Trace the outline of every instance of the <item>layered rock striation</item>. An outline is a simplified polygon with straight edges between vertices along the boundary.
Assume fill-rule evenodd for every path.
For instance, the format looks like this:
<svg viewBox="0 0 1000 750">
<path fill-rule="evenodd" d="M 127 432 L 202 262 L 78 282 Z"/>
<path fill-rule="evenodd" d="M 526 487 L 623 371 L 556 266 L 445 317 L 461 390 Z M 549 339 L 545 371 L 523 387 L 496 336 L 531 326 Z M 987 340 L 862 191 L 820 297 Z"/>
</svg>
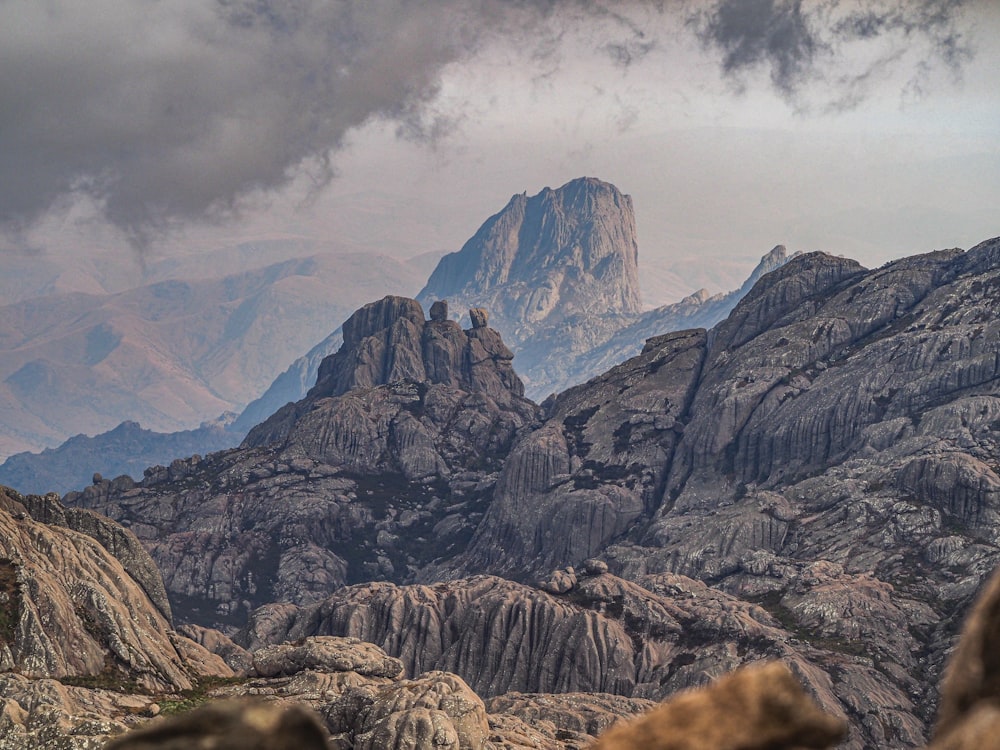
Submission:
<svg viewBox="0 0 1000 750">
<path fill-rule="evenodd" d="M 131 533 L 90 511 L 63 508 L 54 497 L 27 497 L 0 487 L 0 695 L 0 747 L 98 748 L 103 736 L 122 731 L 152 703 L 152 698 L 135 698 L 134 693 L 174 693 L 191 689 L 199 678 L 232 676 L 232 672 L 218 657 L 172 630 L 161 580 L 145 552 Z M 159 596 L 159 605 L 150 599 L 148 590 Z"/>
<path fill-rule="evenodd" d="M 532 701 L 522 693 L 592 694 L 606 704 L 608 693 L 633 699 L 629 714 L 646 700 L 659 700 L 690 687 L 699 686 L 739 665 L 763 659 L 780 659 L 789 664 L 827 713 L 844 720 L 857 718 L 859 709 L 895 728 L 903 742 L 914 747 L 922 742 L 923 725 L 908 694 L 877 668 L 851 651 L 821 646 L 795 636 L 763 608 L 680 575 L 663 574 L 627 581 L 595 568 L 564 571 L 571 580 L 559 593 L 549 593 L 499 578 L 483 576 L 424 586 L 397 586 L 383 582 L 346 588 L 324 601 L 304 608 L 275 604 L 257 611 L 238 640 L 251 649 L 286 640 L 329 634 L 362 638 L 398 657 L 408 672 L 442 669 L 460 674 L 481 697 L 499 696 L 489 704 L 532 715 Z M 885 745 L 886 733 L 874 722 L 854 724 L 845 747 L 859 748 Z"/>
</svg>

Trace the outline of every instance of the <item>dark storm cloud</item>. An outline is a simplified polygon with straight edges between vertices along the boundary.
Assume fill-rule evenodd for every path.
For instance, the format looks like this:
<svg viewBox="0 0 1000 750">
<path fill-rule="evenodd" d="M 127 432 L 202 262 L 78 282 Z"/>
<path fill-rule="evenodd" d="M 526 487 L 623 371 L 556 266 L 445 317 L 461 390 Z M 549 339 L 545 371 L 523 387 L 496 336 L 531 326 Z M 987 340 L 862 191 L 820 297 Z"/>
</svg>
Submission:
<svg viewBox="0 0 1000 750">
<path fill-rule="evenodd" d="M 749 68 L 764 64 L 770 68 L 772 82 L 782 92 L 791 93 L 812 67 L 815 55 L 822 44 L 802 10 L 802 2 L 784 2 L 772 0 L 723 0 L 712 9 L 694 17 L 703 41 L 719 48 L 723 55 L 722 67 L 726 74 L 738 74 Z"/>
<path fill-rule="evenodd" d="M 1 0 L 0 5 L 0 224 L 9 229 L 26 225 L 78 191 L 97 200 L 107 218 L 137 241 L 174 222 L 232 214 L 250 194 L 274 192 L 305 172 L 321 187 L 333 174 L 329 158 L 352 129 L 376 117 L 397 121 L 403 137 L 434 140 L 455 122 L 430 108 L 444 66 L 467 59 L 489 39 L 517 43 L 528 58 L 551 56 L 558 67 L 558 49 L 567 25 L 597 22 L 604 31 L 594 37 L 594 50 L 615 65 L 630 67 L 664 41 L 656 28 L 642 28 L 631 11 L 654 11 L 643 18 L 690 13 L 691 4 L 647 1 L 543 0 L 263 0 Z M 933 2 L 866 5 L 833 19 L 830 1 L 812 5 L 784 0 L 723 0 L 696 14 L 691 24 L 708 47 L 721 53 L 723 71 L 735 77 L 756 66 L 768 66 L 775 88 L 791 97 L 814 72 L 816 56 L 829 52 L 839 40 L 893 34 L 932 37 L 942 60 L 959 64 L 963 47 L 952 20 L 958 3 Z"/>
<path fill-rule="evenodd" d="M 705 9 L 691 13 L 689 22 L 706 46 L 722 54 L 722 70 L 740 85 L 744 84 L 746 74 L 757 68 L 766 68 L 776 89 L 790 100 L 796 100 L 803 88 L 819 80 L 831 82 L 840 88 L 831 90 L 833 102 L 845 106 L 856 105 L 862 97 L 865 82 L 899 58 L 900 48 L 888 48 L 870 58 L 861 70 L 839 75 L 834 71 L 844 64 L 843 47 L 852 43 L 890 40 L 900 44 L 919 44 L 926 49 L 925 57 L 915 65 L 910 85 L 918 85 L 936 64 L 942 63 L 956 73 L 972 52 L 961 28 L 962 11 L 970 4 L 967 0 L 886 0 L 850 2 L 838 0 L 718 0 Z"/>
<path fill-rule="evenodd" d="M 304 167 L 321 183 L 330 175 L 329 155 L 348 131 L 374 117 L 398 118 L 414 134 L 430 135 L 443 124 L 420 117 L 421 104 L 434 96 L 441 68 L 471 52 L 486 36 L 528 29 L 551 13 L 546 4 L 504 3 L 499 1 L 418 3 L 405 0 L 95 0 L 91 2 L 8 0 L 0 4 L 0 221 L 9 227 L 30 222 L 72 191 L 83 191 L 101 201 L 107 217 L 137 239 L 175 219 L 199 218 L 229 212 L 249 193 L 280 188 Z"/>
</svg>

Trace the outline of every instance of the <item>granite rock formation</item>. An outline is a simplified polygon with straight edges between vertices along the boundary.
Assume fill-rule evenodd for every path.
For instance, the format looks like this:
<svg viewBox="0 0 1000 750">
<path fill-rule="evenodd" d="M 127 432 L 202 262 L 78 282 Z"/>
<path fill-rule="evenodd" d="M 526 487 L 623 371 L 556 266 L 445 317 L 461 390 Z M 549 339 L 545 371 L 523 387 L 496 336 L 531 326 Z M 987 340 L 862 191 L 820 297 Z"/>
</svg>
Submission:
<svg viewBox="0 0 1000 750">
<path fill-rule="evenodd" d="M 172 630 L 164 599 L 159 607 L 151 600 L 146 591 L 164 592 L 146 553 L 130 533 L 91 512 L 62 508 L 54 497 L 26 497 L 6 488 L 0 488 L 0 696 L 0 747 L 98 748 L 106 735 L 122 731 L 152 704 L 152 699 L 135 693 L 175 693 L 190 689 L 199 678 L 228 676 L 233 673 L 218 657 Z M 141 585 L 130 573 L 134 571 L 146 581 Z"/>
<path fill-rule="evenodd" d="M 1000 563 L 997 425 L 1000 421 L 1000 239 L 963 252 L 955 250 L 902 259 L 870 272 L 849 260 L 816 253 L 796 257 L 759 280 L 723 323 L 711 329 L 652 337 L 641 354 L 535 408 L 519 395 L 507 351 L 452 326 L 426 344 L 445 320 L 426 321 L 408 301 L 389 300 L 363 311 L 345 331 L 352 342 L 326 363 L 315 392 L 254 430 L 243 449 L 151 471 L 141 484 L 103 482 L 68 500 L 106 513 L 135 529 L 161 567 L 176 613 L 236 632 L 258 603 L 242 645 L 253 647 L 311 635 L 348 635 L 375 642 L 412 670 L 453 670 L 484 695 L 527 690 L 612 691 L 634 698 L 658 698 L 760 657 L 789 660 L 826 709 L 849 721 L 848 747 L 918 747 L 925 743 L 937 698 L 935 688 L 960 618 L 988 573 Z M 550 645 L 568 637 L 600 656 L 574 665 Z M 548 667 L 530 670 L 508 646 L 517 643 Z M 464 353 L 479 343 L 488 354 L 478 375 Z M 393 641 L 380 622 L 405 626 L 406 640 Z M 539 588 L 476 576 L 486 573 L 539 583 Z M 462 632 L 481 634 L 473 650 Z M 614 593 L 592 592 L 602 580 Z"/>
<path fill-rule="evenodd" d="M 490 218 L 459 251 L 443 257 L 417 298 L 426 305 L 435 300 L 448 300 L 459 309 L 484 307 L 508 344 L 517 353 L 519 374 L 525 379 L 527 394 L 536 400 L 586 380 L 637 353 L 647 337 L 698 326 L 710 327 L 723 318 L 762 275 L 787 261 L 786 249 L 780 245 L 767 254 L 741 289 L 711 297 L 703 289 L 680 302 L 644 312 L 640 303 L 637 241 L 631 198 L 610 184 L 591 178 L 578 178 L 555 190 L 547 188 L 536 196 L 514 195 L 504 209 Z"/>
<path fill-rule="evenodd" d="M 389 297 L 359 309 L 343 326 L 345 342 L 321 367 L 319 380 L 306 399 L 286 407 L 250 432 L 241 448 L 151 468 L 141 483 L 125 478 L 102 480 L 66 497 L 68 503 L 94 509 L 128 526 L 144 541 L 163 572 L 167 589 L 183 619 L 231 629 L 242 624 L 249 610 L 272 601 L 312 602 L 348 583 L 376 579 L 403 580 L 430 563 L 463 550 L 490 497 L 501 464 L 518 430 L 538 417 L 537 407 L 522 397 L 523 388 L 511 365 L 512 355 L 493 328 L 481 327 L 464 331 L 452 320 L 426 320 L 418 303 L 407 298 Z"/>
<path fill-rule="evenodd" d="M 444 671 L 431 671 L 409 677 L 399 673 L 399 664 L 374 645 L 347 638 L 317 637 L 260 650 L 253 657 L 268 662 L 271 676 L 252 674 L 208 690 L 205 698 L 218 700 L 179 716 L 155 719 L 108 744 L 108 750 L 167 750 L 190 747 L 199 741 L 220 748 L 336 747 L 351 750 L 393 748 L 439 748 L 443 750 L 568 750 L 581 747 L 618 719 L 648 708 L 650 702 L 600 694 L 537 695 L 509 694 L 486 703 L 459 676 Z M 308 652 L 321 658 L 302 660 L 300 654 Z"/>
<path fill-rule="evenodd" d="M 462 249 L 441 259 L 418 298 L 448 299 L 463 304 L 477 301 L 495 317 L 514 327 L 519 336 L 555 319 L 583 312 L 596 315 L 639 313 L 641 306 L 638 284 L 637 248 L 632 200 L 610 184 L 591 178 L 578 178 L 555 190 L 546 188 L 536 196 L 514 195 L 503 210 L 487 220 Z M 514 286 L 523 293 L 511 293 Z"/>
<path fill-rule="evenodd" d="M 406 680 L 398 664 L 375 645 L 327 635 L 269 647 L 255 653 L 272 677 L 251 676 L 210 691 L 210 696 L 224 699 L 175 718 L 155 720 L 110 743 L 114 750 L 169 750 L 201 743 L 220 748 L 336 747 L 341 748 L 448 748 L 452 750 L 568 750 L 590 743 L 596 750 L 716 750 L 789 750 L 830 747 L 843 737 L 846 723 L 822 705 L 827 697 L 812 681 L 817 676 L 792 659 L 759 661 L 693 689 L 683 691 L 658 706 L 646 701 L 599 693 L 508 693 L 483 701 L 459 676 L 434 670 Z M 989 584 L 968 619 L 942 685 L 942 701 L 931 750 L 992 750 L 997 747 L 997 661 L 995 657 L 1000 574 Z M 629 594 L 606 600 L 601 615 L 629 620 L 636 602 Z M 599 571 L 600 593 L 623 592 L 622 583 Z M 665 610 L 655 607 L 644 612 L 662 618 Z M 57 740 L 43 748 L 66 747 Z"/>
<path fill-rule="evenodd" d="M 525 693 L 610 693 L 636 700 L 661 700 L 681 690 L 705 684 L 719 674 L 757 660 L 778 658 L 789 664 L 827 713 L 852 723 L 846 748 L 893 745 L 888 726 L 904 744 L 915 748 L 923 742 L 924 726 L 906 689 L 844 640 L 804 637 L 766 609 L 683 576 L 665 573 L 628 581 L 607 573 L 587 574 L 581 571 L 572 586 L 557 595 L 498 578 L 482 576 L 428 585 L 361 584 L 343 589 L 324 601 L 304 607 L 276 604 L 257 610 L 237 640 L 250 649 L 318 634 L 356 637 L 374 643 L 400 659 L 408 673 L 441 669 L 461 674 L 479 695 L 487 697 Z"/>
<path fill-rule="evenodd" d="M 775 750 L 831 747 L 844 736 L 845 724 L 826 714 L 812 701 L 787 667 L 778 662 L 738 670 L 702 690 L 679 696 L 631 723 L 619 725 L 603 735 L 595 745 L 595 750 L 632 750 L 637 747 L 655 750 Z"/>
<path fill-rule="evenodd" d="M 461 250 L 443 257 L 417 299 L 429 310 L 437 302 L 451 301 L 452 317 L 460 317 L 473 310 L 483 310 L 517 356 L 519 373 L 531 398 L 539 399 L 589 379 L 639 352 L 645 339 L 671 331 L 711 326 L 723 319 L 759 277 L 784 263 L 789 256 L 782 245 L 766 254 L 739 290 L 713 295 L 702 289 L 675 303 L 644 311 L 639 303 L 637 252 L 631 199 L 606 182 L 583 177 L 555 190 L 547 189 L 535 196 L 515 195 L 503 210 L 489 219 Z M 321 361 L 336 351 L 343 341 L 339 328 L 282 372 L 263 395 L 249 404 L 233 425 L 243 434 L 289 402 L 300 401 L 315 382 Z"/>
</svg>

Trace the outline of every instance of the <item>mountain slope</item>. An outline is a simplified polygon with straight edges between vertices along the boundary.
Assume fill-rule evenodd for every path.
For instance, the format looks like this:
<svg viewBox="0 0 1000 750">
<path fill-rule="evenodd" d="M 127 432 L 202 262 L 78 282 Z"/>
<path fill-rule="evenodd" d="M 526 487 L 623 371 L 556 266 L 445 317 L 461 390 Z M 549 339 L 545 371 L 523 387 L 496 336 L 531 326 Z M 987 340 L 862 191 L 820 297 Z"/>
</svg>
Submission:
<svg viewBox="0 0 1000 750">
<path fill-rule="evenodd" d="M 611 185 L 592 178 L 579 178 L 558 189 L 547 189 L 535 196 L 515 195 L 501 212 L 488 219 L 460 251 L 442 257 L 417 299 L 426 308 L 436 300 L 448 300 L 456 312 L 480 305 L 489 311 L 491 327 L 498 329 L 517 357 L 517 366 L 529 396 L 537 400 L 585 380 L 640 351 L 645 339 L 668 331 L 711 326 L 722 320 L 761 275 L 781 265 L 789 256 L 782 245 L 765 255 L 739 290 L 711 296 L 701 290 L 678 302 L 644 312 L 639 308 L 635 239 L 631 200 Z M 289 402 L 303 398 L 315 379 L 321 360 L 338 349 L 342 341 L 339 328 L 288 367 L 259 398 L 250 403 L 234 424 L 237 430 L 247 431 Z"/>
<path fill-rule="evenodd" d="M 196 593 L 200 607 L 180 610 L 213 623 L 242 610 L 244 600 L 285 602 L 261 620 L 281 630 L 280 617 L 294 617 L 297 638 L 349 612 L 330 599 L 341 585 L 378 579 L 450 588 L 454 617 L 464 583 L 439 583 L 489 573 L 530 581 L 578 605 L 592 595 L 580 571 L 601 578 L 606 568 L 625 581 L 591 605 L 624 624 L 629 643 L 642 644 L 642 669 L 666 679 L 684 668 L 693 683 L 748 659 L 799 653 L 801 672 L 852 725 L 847 747 L 915 747 L 924 742 L 940 670 L 960 618 L 987 572 L 1000 563 L 997 423 L 1000 413 L 1000 238 L 964 252 L 954 250 L 903 259 L 869 272 L 855 262 L 818 253 L 798 256 L 758 280 L 725 321 L 712 329 L 670 333 L 648 341 L 642 354 L 550 400 L 541 414 L 505 386 L 506 404 L 465 390 L 457 411 L 448 367 L 439 384 L 425 390 L 434 322 L 417 323 L 415 303 L 399 300 L 363 311 L 345 331 L 345 346 L 321 368 L 321 382 L 310 399 L 281 411 L 239 450 L 151 474 L 139 486 L 102 483 L 68 499 L 130 522 L 162 566 L 175 605 Z M 735 631 L 713 630 L 713 649 L 677 648 L 657 596 L 679 606 L 693 591 L 682 579 L 695 579 L 717 606 L 775 629 L 775 636 L 743 643 Z M 526 624 L 524 638 L 545 640 L 551 616 L 520 611 L 536 594 L 521 591 L 474 616 Z M 432 612 L 421 610 L 408 619 L 414 638 L 450 633 Z M 506 640 L 462 664 L 472 681 L 505 652 Z M 411 585 L 388 595 L 384 607 L 397 612 L 426 593 Z M 450 344 L 444 362 L 510 363 L 504 348 L 492 358 L 457 359 Z M 252 546 L 254 537 L 284 540 L 282 550 Z M 241 530 L 225 540 L 197 529 Z M 503 382 L 502 369 L 491 369 L 490 383 Z M 245 584 L 254 570 L 255 594 Z"/>
<path fill-rule="evenodd" d="M 144 429 L 136 422 L 124 422 L 112 430 L 92 437 L 80 435 L 71 438 L 57 448 L 44 450 L 40 453 L 21 453 L 10 456 L 0 467 L 0 483 L 24 493 L 43 494 L 47 492 L 65 493 L 86 486 L 95 474 L 113 477 L 124 475 L 140 478 L 147 467 L 169 463 L 176 457 L 231 448 L 242 440 L 245 435 L 230 428 L 231 414 L 216 422 L 205 423 L 197 429 L 170 433 L 158 433 Z"/>
</svg>

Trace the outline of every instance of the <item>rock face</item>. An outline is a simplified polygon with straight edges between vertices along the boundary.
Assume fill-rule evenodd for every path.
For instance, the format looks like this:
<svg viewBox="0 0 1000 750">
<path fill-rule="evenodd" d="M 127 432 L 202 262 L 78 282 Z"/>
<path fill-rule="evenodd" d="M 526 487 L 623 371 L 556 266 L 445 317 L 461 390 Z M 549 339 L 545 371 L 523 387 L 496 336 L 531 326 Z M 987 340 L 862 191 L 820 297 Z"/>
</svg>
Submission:
<svg viewBox="0 0 1000 750">
<path fill-rule="evenodd" d="M 6 488 L 0 488 L 0 692 L 1 696 L 0 745 L 4 747 L 98 748 L 106 735 L 124 730 L 153 699 L 130 695 L 138 691 L 168 693 L 191 689 L 195 680 L 207 676 L 232 676 L 232 672 L 221 660 L 172 630 L 167 616 L 150 600 L 146 590 L 164 592 L 155 569 L 133 535 L 91 512 L 64 508 L 52 497 L 26 497 Z M 134 570 L 147 580 L 141 586 L 129 573 Z"/>
<path fill-rule="evenodd" d="M 337 747 L 347 750 L 394 748 L 438 748 L 445 750 L 572 750 L 589 742 L 612 721 L 648 707 L 649 702 L 608 695 L 502 695 L 488 705 L 457 675 L 435 670 L 407 678 L 400 674 L 381 675 L 383 665 L 395 662 L 376 646 L 351 639 L 319 637 L 258 651 L 253 657 L 273 661 L 276 676 L 252 676 L 208 691 L 218 701 L 179 716 L 156 719 L 109 743 L 108 750 L 171 750 L 205 745 L 224 750 Z M 338 653 L 338 658 L 301 661 L 295 653 Z"/>
<path fill-rule="evenodd" d="M 522 397 L 523 388 L 511 365 L 512 356 L 495 330 L 485 326 L 464 331 L 452 320 L 426 320 L 418 303 L 407 298 L 389 297 L 359 309 L 343 326 L 345 342 L 321 367 L 319 381 L 305 400 L 290 405 L 250 432 L 242 448 L 150 469 L 141 484 L 125 478 L 99 482 L 66 497 L 68 503 L 95 509 L 130 527 L 147 544 L 182 618 L 224 628 L 242 625 L 249 610 L 272 601 L 312 602 L 348 583 L 374 579 L 403 580 L 431 562 L 462 552 L 488 500 L 502 462 L 517 431 L 537 418 L 537 407 Z"/>
<path fill-rule="evenodd" d="M 107 750 L 179 750 L 193 746 L 225 749 L 340 748 L 446 748 L 452 750 L 504 749 L 567 750 L 589 744 L 598 750 L 718 750 L 790 750 L 831 747 L 844 737 L 847 722 L 830 711 L 823 685 L 815 682 L 823 673 L 785 653 L 782 661 L 762 660 L 677 695 L 657 707 L 643 700 L 593 693 L 509 693 L 484 701 L 457 675 L 435 670 L 405 680 L 398 663 L 375 645 L 348 638 L 320 636 L 263 648 L 252 655 L 269 676 L 251 676 L 208 691 L 218 701 L 176 717 L 156 719 L 108 743 Z M 996 749 L 998 665 L 995 658 L 1000 578 L 994 577 L 969 617 L 947 671 L 932 750 Z M 637 587 L 601 572 L 597 586 L 584 592 L 575 605 L 585 608 L 601 601 L 601 616 L 624 619 L 627 628 L 664 621 L 674 614 L 693 615 L 712 618 L 711 627 L 724 623 L 710 612 L 676 600 L 681 580 L 675 577 L 651 608 L 635 609 L 648 597 Z M 122 729 L 111 721 L 93 721 L 82 734 L 35 736 L 34 748 L 94 748 L 93 741 Z M 3 706 L 4 730 L 23 722 L 23 709 L 8 699 Z M 758 613 L 738 608 L 744 637 L 760 639 L 753 624 Z M 664 633 L 649 633 L 653 640 L 663 640 Z M 0 743 L 13 737 L 0 734 Z"/>
<path fill-rule="evenodd" d="M 996 315 L 999 241 L 993 240 L 965 253 L 950 251 L 900 260 L 870 273 L 851 261 L 818 254 L 802 256 L 762 279 L 724 322 L 708 334 L 687 407 L 667 412 L 678 435 L 670 448 L 647 514 L 639 514 L 630 529 L 600 553 L 613 571 L 636 581 L 649 574 L 681 573 L 764 606 L 789 629 L 824 648 L 851 650 L 872 661 L 899 700 L 889 722 L 857 705 L 849 711 L 874 745 L 918 745 L 935 698 L 931 689 L 953 633 L 953 618 L 1000 559 L 997 529 L 997 399 L 1000 394 L 1000 323 Z M 584 461 L 573 464 L 571 443 L 626 459 L 635 426 L 630 417 L 571 442 L 566 427 L 548 419 L 533 432 L 522 435 L 504 468 L 495 496 L 468 552 L 457 560 L 459 572 L 491 571 L 513 576 L 546 575 L 551 568 L 579 564 L 586 552 L 551 543 L 593 532 L 594 517 L 574 515 L 578 504 L 562 503 L 534 516 L 524 508 L 551 499 L 585 476 Z M 540 457 L 525 465 L 558 467 L 539 476 L 541 490 L 507 483 L 527 445 Z M 691 382 L 690 365 L 678 358 L 641 377 L 648 385 Z M 574 390 L 583 409 L 607 409 L 606 375 Z M 842 699 L 857 700 L 847 682 L 835 688 Z M 664 390 L 664 404 L 684 403 Z M 547 406 L 554 414 L 564 395 Z M 611 478 L 617 473 L 605 469 L 594 474 Z M 561 511 L 558 532 L 550 520 Z M 642 357 L 619 368 L 639 367 Z M 515 554 L 496 554 L 508 544 Z"/>
<path fill-rule="evenodd" d="M 578 313 L 607 314 L 636 313 L 640 311 L 635 223 L 631 198 L 607 183 L 591 178 L 578 178 L 557 189 L 546 188 L 536 196 L 515 195 L 501 212 L 488 219 L 462 249 L 441 259 L 418 298 L 479 302 L 496 317 L 519 330 L 531 330 L 555 316 L 561 317 Z"/>
<path fill-rule="evenodd" d="M 538 399 L 584 381 L 637 353 L 645 339 L 670 331 L 715 324 L 725 316 L 760 276 L 786 262 L 788 254 L 781 245 L 770 252 L 739 291 L 713 296 L 699 292 L 680 302 L 643 313 L 640 301 L 635 224 L 631 199 L 612 185 L 592 178 L 579 178 L 555 190 L 547 188 L 535 196 L 515 195 L 503 210 L 489 219 L 460 251 L 444 256 L 418 297 L 424 304 L 447 299 L 460 310 L 481 305 L 491 314 L 493 323 L 518 356 L 518 371 L 525 379 L 528 396 Z"/>
<path fill-rule="evenodd" d="M 3 641 L 0 656 L 4 669 L 34 678 L 93 677 L 109 670 L 149 688 L 188 688 L 192 686 L 169 636 L 170 624 L 123 566 L 93 535 L 76 532 L 67 526 L 45 523 L 33 518 L 28 509 L 43 503 L 21 502 L 21 496 L 5 488 L 0 491 L 0 524 L 0 569 L 3 579 Z M 93 514 L 78 510 L 70 513 L 77 526 L 82 515 L 107 528 L 113 524 Z M 116 545 L 148 561 L 132 536 L 131 542 Z M 116 547 L 111 534 L 106 535 L 107 546 Z M 57 501 L 48 498 L 45 505 L 58 506 Z M 119 527 L 119 537 L 131 536 Z"/>
<path fill-rule="evenodd" d="M 964 251 L 945 251 L 896 261 L 871 272 L 848 260 L 821 254 L 799 255 L 760 279 L 718 327 L 652 337 L 640 355 L 546 402 L 540 413 L 510 384 L 508 355 L 483 343 L 485 376 L 465 366 L 482 327 L 464 332 L 424 318 L 409 301 L 391 300 L 365 310 L 344 333 L 353 342 L 328 362 L 312 397 L 275 415 L 239 451 L 153 470 L 140 486 L 101 482 L 71 500 L 128 522 L 162 567 L 176 613 L 235 631 L 258 603 L 243 645 L 258 646 L 311 635 L 353 636 L 377 643 L 411 670 L 444 669 L 455 672 L 483 695 L 525 690 L 610 691 L 632 698 L 657 698 L 762 656 L 788 660 L 827 710 L 850 721 L 846 747 L 917 747 L 925 743 L 938 680 L 959 619 L 988 572 L 1000 563 L 1000 442 L 1000 239 Z M 540 589 L 510 583 L 483 573 L 539 583 Z M 579 648 L 570 659 L 559 643 Z"/>
<path fill-rule="evenodd" d="M 302 609 L 276 604 L 257 611 L 240 639 L 248 649 L 316 634 L 348 635 L 373 642 L 400 659 L 409 673 L 443 668 L 463 676 L 478 694 L 487 697 L 515 693 L 612 693 L 630 698 L 658 700 L 690 687 L 698 686 L 742 664 L 765 658 L 780 658 L 792 667 L 826 712 L 841 719 L 855 718 L 860 707 L 897 728 L 912 747 L 922 742 L 922 722 L 913 715 L 911 698 L 868 660 L 859 659 L 847 643 L 803 641 L 761 607 L 682 576 L 662 573 L 632 582 L 602 573 L 581 576 L 563 593 L 554 595 L 498 578 L 478 577 L 424 586 L 400 587 L 384 583 L 359 585 L 342 590 L 325 601 Z M 847 747 L 872 747 L 885 738 L 874 724 L 853 726 Z M 530 717 L 532 709 L 521 699 L 505 699 L 489 705 L 518 708 L 522 715 Z"/>
<path fill-rule="evenodd" d="M 658 505 L 668 469 L 683 429 L 682 420 L 692 400 L 707 346 L 704 331 L 688 331 L 651 338 L 641 354 L 585 385 L 570 389 L 546 404 L 547 418 L 542 427 L 522 435 L 511 451 L 500 474 L 493 501 L 460 566 L 467 572 L 489 570 L 499 573 L 540 573 L 562 565 L 576 564 L 597 554 Z"/>
<path fill-rule="evenodd" d="M 553 345 L 558 345 L 564 354 L 588 350 L 631 322 L 641 312 L 634 217 L 631 198 L 607 183 L 591 178 L 579 178 L 555 190 L 547 188 L 536 196 L 514 195 L 504 209 L 486 221 L 476 234 L 457 252 L 443 257 L 418 297 L 424 304 L 446 298 L 458 311 L 468 308 L 488 310 L 493 324 L 518 353 L 519 370 L 527 379 L 530 394 L 537 398 L 573 381 L 565 362 L 560 366 L 552 363 Z"/>
</svg>

